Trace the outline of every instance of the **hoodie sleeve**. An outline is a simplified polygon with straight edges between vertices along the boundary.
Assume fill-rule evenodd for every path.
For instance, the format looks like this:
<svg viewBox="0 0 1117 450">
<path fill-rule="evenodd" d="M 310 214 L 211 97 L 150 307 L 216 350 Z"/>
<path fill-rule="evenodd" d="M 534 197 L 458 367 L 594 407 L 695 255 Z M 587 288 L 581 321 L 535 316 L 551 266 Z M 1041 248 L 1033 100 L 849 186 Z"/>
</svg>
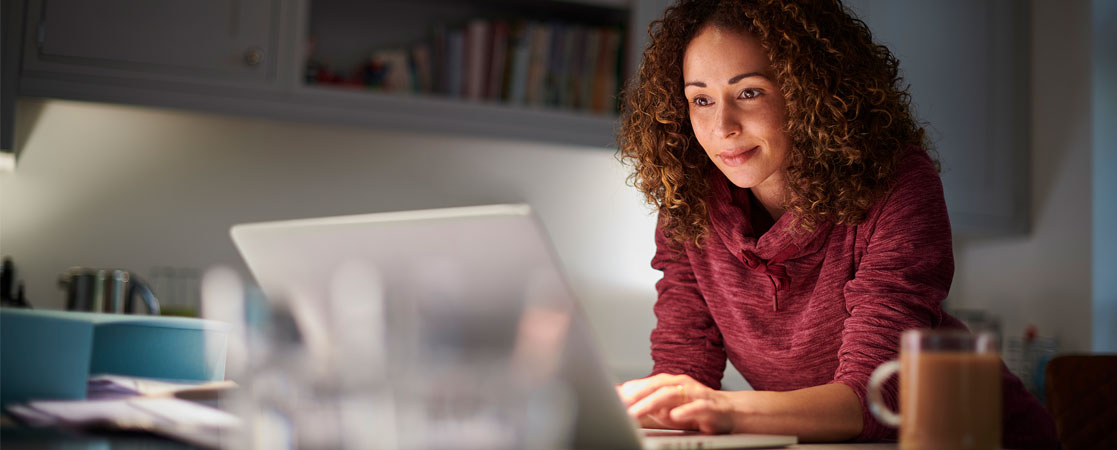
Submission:
<svg viewBox="0 0 1117 450">
<path fill-rule="evenodd" d="M 657 324 L 651 335 L 651 349 L 654 366 L 652 374 L 664 373 L 688 375 L 712 389 L 719 389 L 726 364 L 726 355 L 723 345 L 723 338 L 708 309 L 687 256 L 681 247 L 672 243 L 662 230 L 662 219 L 656 231 L 657 251 L 652 260 L 652 267 L 663 272 L 663 277 L 656 285 L 658 295 L 654 310 L 657 320 Z"/>
<path fill-rule="evenodd" d="M 913 328 L 938 328 L 943 322 L 942 303 L 950 288 L 954 270 L 951 231 L 940 179 L 930 159 L 924 151 L 915 148 L 900 162 L 892 191 L 870 211 L 866 221 L 859 226 L 855 255 L 855 275 L 843 288 L 846 309 L 849 315 L 844 324 L 837 368 L 833 382 L 849 385 L 860 398 L 864 425 L 858 441 L 876 441 L 894 438 L 896 430 L 877 421 L 869 412 L 866 389 L 871 372 L 882 363 L 897 357 L 900 332 Z M 885 402 L 895 410 L 898 404 L 898 385 L 894 377 L 883 389 Z"/>
</svg>

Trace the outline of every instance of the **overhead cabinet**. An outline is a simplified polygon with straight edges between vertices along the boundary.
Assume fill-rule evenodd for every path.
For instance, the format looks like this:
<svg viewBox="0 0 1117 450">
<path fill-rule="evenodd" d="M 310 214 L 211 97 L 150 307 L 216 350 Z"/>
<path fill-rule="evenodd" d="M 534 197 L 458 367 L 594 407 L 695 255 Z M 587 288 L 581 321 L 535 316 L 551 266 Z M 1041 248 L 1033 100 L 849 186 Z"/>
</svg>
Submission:
<svg viewBox="0 0 1117 450">
<path fill-rule="evenodd" d="M 909 90 L 917 117 L 923 121 L 941 163 L 945 196 L 955 234 L 976 236 L 1025 233 L 1029 231 L 1030 199 L 1030 84 L 1029 33 L 1030 11 L 1028 3 L 1012 0 L 943 0 L 932 2 L 913 0 L 845 0 L 847 4 L 870 26 L 875 39 L 889 47 L 899 60 L 904 83 L 910 83 Z"/>
<path fill-rule="evenodd" d="M 36 51 L 29 53 L 25 70 L 93 76 L 118 76 L 165 80 L 218 82 L 225 81 L 251 84 L 268 83 L 275 80 L 279 6 L 277 0 L 50 0 L 36 4 L 30 13 L 43 19 L 32 30 Z"/>
</svg>

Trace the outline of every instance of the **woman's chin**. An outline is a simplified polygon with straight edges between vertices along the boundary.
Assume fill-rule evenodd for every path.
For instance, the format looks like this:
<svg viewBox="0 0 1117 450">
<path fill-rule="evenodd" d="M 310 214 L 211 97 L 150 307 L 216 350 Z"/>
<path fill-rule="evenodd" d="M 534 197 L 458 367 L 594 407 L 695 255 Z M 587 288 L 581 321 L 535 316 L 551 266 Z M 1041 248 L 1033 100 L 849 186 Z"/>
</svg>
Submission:
<svg viewBox="0 0 1117 450">
<path fill-rule="evenodd" d="M 731 183 L 736 186 L 743 189 L 748 189 L 757 186 L 760 182 L 760 178 L 754 172 L 746 170 L 741 170 L 741 168 L 731 168 L 727 170 L 724 168 L 720 168 L 722 172 Z"/>
</svg>

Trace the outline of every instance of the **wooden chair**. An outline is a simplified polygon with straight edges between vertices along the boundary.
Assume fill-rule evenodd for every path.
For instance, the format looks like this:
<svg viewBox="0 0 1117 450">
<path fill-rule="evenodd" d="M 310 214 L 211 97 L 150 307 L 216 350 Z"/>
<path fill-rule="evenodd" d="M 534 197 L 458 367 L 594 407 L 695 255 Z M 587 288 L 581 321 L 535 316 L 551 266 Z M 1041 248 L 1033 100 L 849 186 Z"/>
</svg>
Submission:
<svg viewBox="0 0 1117 450">
<path fill-rule="evenodd" d="M 1117 449 L 1117 355 L 1063 355 L 1052 359 L 1046 367 L 1045 378 L 1047 408 L 1054 418 L 1059 439 L 1064 450 L 1099 449 Z"/>
</svg>

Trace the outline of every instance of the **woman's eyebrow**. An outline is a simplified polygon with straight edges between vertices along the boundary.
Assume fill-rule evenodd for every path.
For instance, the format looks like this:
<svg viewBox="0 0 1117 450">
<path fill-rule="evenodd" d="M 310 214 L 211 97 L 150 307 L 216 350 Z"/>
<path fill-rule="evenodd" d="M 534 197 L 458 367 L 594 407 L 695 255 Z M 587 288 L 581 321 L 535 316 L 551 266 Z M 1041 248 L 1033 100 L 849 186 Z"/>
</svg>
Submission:
<svg viewBox="0 0 1117 450">
<path fill-rule="evenodd" d="M 763 73 L 759 72 L 750 72 L 737 75 L 733 77 L 728 80 L 728 84 L 735 84 L 743 79 L 751 77 L 761 77 L 769 80 L 768 76 Z M 700 81 L 693 81 L 684 83 L 684 88 L 691 86 L 695 86 L 704 88 L 708 86 L 704 82 Z"/>
<path fill-rule="evenodd" d="M 767 75 L 760 72 L 750 72 L 748 73 L 740 74 L 733 77 L 728 80 L 728 84 L 735 84 L 741 80 L 745 78 L 754 77 L 760 77 L 768 79 Z"/>
</svg>

